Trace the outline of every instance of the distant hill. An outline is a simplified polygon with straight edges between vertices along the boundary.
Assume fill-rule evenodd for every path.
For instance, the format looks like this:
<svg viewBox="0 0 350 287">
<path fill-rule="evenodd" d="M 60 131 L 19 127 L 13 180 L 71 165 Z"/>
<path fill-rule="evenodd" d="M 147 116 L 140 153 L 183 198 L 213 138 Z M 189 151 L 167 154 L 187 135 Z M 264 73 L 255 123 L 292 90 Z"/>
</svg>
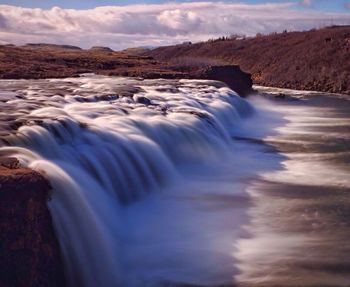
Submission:
<svg viewBox="0 0 350 287">
<path fill-rule="evenodd" d="M 108 47 L 100 46 L 94 46 L 90 48 L 91 51 L 95 51 L 106 52 L 114 52 L 114 50 Z"/>
<path fill-rule="evenodd" d="M 138 56 L 146 53 L 150 51 L 151 49 L 143 47 L 136 47 L 132 48 L 128 48 L 121 51 L 124 52 L 130 55 L 134 55 Z"/>
<path fill-rule="evenodd" d="M 276 33 L 268 35 L 258 35 L 253 38 L 236 37 L 228 38 L 222 38 L 194 44 L 184 44 L 157 48 L 144 53 L 144 55 L 153 57 L 157 60 L 164 61 L 176 65 L 185 62 L 202 63 L 215 61 L 220 64 L 237 64 L 245 71 L 251 73 L 255 84 L 287 88 L 311 90 L 350 94 L 350 26 L 334 26 L 321 29 L 302 32 L 292 32 Z"/>
<path fill-rule="evenodd" d="M 88 50 L 84 50 L 78 47 L 66 45 L 40 44 L 28 44 L 23 46 L 5 45 L 0 45 L 0 78 L 5 79 L 19 79 L 23 78 L 27 79 L 48 78 L 57 78 L 76 76 L 82 73 L 94 73 L 127 76 L 139 75 L 143 69 L 152 72 L 161 74 L 164 69 L 154 60 L 147 56 L 136 56 L 123 52 L 117 52 L 107 47 L 103 47 L 95 46 Z"/>
<path fill-rule="evenodd" d="M 70 45 L 59 45 L 55 44 L 37 43 L 29 43 L 21 47 L 28 49 L 41 50 L 47 51 L 50 50 L 83 50 L 79 47 Z"/>
</svg>

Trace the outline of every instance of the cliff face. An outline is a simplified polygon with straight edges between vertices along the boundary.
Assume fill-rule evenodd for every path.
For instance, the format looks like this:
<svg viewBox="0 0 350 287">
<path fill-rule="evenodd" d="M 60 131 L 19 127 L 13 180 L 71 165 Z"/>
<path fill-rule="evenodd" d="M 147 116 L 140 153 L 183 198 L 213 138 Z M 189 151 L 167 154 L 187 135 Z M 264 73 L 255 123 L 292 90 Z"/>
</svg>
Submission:
<svg viewBox="0 0 350 287">
<path fill-rule="evenodd" d="M 285 88 L 290 88 L 304 90 L 314 90 L 350 94 L 350 26 L 337 26 L 303 32 L 287 32 L 278 34 L 262 35 L 252 38 L 221 38 L 190 45 L 180 45 L 161 47 L 144 53 L 144 55 L 150 56 L 159 61 L 166 61 L 175 63 L 183 61 L 214 61 L 218 63 L 239 65 L 243 70 L 252 74 L 252 78 L 255 84 Z"/>
<path fill-rule="evenodd" d="M 50 215 L 46 204 L 49 196 L 50 186 L 46 180 L 38 173 L 26 168 L 20 168 L 16 159 L 0 159 L 0 274 L 0 287 L 6 287 L 55 286 L 60 287 L 65 286 L 63 267 L 58 244 L 53 229 Z"/>
<path fill-rule="evenodd" d="M 253 81 L 252 83 L 251 75 L 241 70 L 239 66 L 235 65 L 224 65 L 220 66 L 209 66 L 199 71 L 198 78 L 205 79 L 215 80 L 223 82 L 229 87 L 240 95 L 245 96 L 252 92 L 252 87 Z"/>
</svg>

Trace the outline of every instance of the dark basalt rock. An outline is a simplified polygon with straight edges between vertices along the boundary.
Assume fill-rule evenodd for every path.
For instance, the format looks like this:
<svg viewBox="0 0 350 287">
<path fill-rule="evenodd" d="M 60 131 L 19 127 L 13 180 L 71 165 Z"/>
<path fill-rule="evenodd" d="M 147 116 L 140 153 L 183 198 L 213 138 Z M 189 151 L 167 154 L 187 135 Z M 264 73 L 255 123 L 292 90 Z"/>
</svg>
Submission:
<svg viewBox="0 0 350 287">
<path fill-rule="evenodd" d="M 241 69 L 238 65 L 221 65 L 219 66 L 208 66 L 198 72 L 198 78 L 206 79 L 215 80 L 223 82 L 230 88 L 242 96 L 245 96 L 252 92 L 252 88 L 253 82 L 250 74 L 243 71 Z"/>
<path fill-rule="evenodd" d="M 148 99 L 148 98 L 141 96 L 136 98 L 136 102 L 139 103 L 143 104 L 147 106 L 147 105 L 151 105 L 151 103 L 152 105 L 151 100 Z"/>
<path fill-rule="evenodd" d="M 282 93 L 277 94 L 279 95 L 275 95 L 275 98 L 278 99 L 286 99 L 286 95 Z"/>
<path fill-rule="evenodd" d="M 50 189 L 50 185 L 41 175 L 36 172 L 26 168 L 21 168 L 17 160 L 13 158 L 1 158 L 0 163 L 0 276 L 0 287 L 18 287 L 22 286 L 31 287 L 42 287 L 46 286 L 59 287 L 65 286 L 65 282 L 61 257 L 57 240 L 54 233 L 50 214 L 47 208 L 47 202 Z"/>
</svg>

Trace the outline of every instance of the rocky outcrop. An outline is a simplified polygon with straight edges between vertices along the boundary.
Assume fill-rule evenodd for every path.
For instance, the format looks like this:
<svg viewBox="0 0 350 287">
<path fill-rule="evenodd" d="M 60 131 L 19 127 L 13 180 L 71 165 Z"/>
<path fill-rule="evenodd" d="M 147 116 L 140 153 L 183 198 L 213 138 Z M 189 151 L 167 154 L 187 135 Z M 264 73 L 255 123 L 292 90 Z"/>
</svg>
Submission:
<svg viewBox="0 0 350 287">
<path fill-rule="evenodd" d="M 116 72 L 112 73 L 108 73 L 108 75 L 116 76 L 139 77 L 147 79 L 156 79 L 160 78 L 169 79 L 200 79 L 220 81 L 224 83 L 238 94 L 243 97 L 252 92 L 252 88 L 253 82 L 250 74 L 243 71 L 236 65 L 206 65 L 202 66 L 188 66 L 178 67 L 173 70 L 163 70 L 155 71 L 147 69 L 142 69 L 132 72 L 124 72 L 120 74 Z"/>
<path fill-rule="evenodd" d="M 245 96 L 252 92 L 252 87 L 253 83 L 251 77 L 251 75 L 242 71 L 239 66 L 235 65 L 222 65 L 220 66 L 209 66 L 199 71 L 198 78 L 205 79 L 215 80 L 223 82 L 230 88 L 235 91 L 241 96 Z"/>
<path fill-rule="evenodd" d="M 38 173 L 29 169 L 20 167 L 16 159 L 0 159 L 0 264 L 0 286 L 3 287 L 35 287 L 42 287 L 46 286 L 59 287 L 65 286 L 65 282 L 62 263 L 58 244 L 54 232 L 50 215 L 46 204 L 49 196 L 50 186 L 48 182 Z"/>
</svg>

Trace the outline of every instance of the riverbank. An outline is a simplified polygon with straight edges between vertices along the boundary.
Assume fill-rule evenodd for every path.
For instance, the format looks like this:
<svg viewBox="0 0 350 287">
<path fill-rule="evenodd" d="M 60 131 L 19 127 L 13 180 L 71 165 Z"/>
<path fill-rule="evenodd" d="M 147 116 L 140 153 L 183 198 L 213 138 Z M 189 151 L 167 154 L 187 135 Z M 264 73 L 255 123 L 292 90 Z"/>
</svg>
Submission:
<svg viewBox="0 0 350 287">
<path fill-rule="evenodd" d="M 300 32 L 292 32 L 274 33 L 267 35 L 257 34 L 255 38 L 236 35 L 209 40 L 204 42 L 161 47 L 144 52 L 143 55 L 150 56 L 159 61 L 166 61 L 173 64 L 188 62 L 196 63 L 204 62 L 239 65 L 244 70 L 252 74 L 253 83 L 258 85 L 301 90 L 312 90 L 333 93 L 341 93 L 350 95 L 350 74 L 349 70 L 350 60 L 350 26 L 334 26 Z"/>
</svg>

